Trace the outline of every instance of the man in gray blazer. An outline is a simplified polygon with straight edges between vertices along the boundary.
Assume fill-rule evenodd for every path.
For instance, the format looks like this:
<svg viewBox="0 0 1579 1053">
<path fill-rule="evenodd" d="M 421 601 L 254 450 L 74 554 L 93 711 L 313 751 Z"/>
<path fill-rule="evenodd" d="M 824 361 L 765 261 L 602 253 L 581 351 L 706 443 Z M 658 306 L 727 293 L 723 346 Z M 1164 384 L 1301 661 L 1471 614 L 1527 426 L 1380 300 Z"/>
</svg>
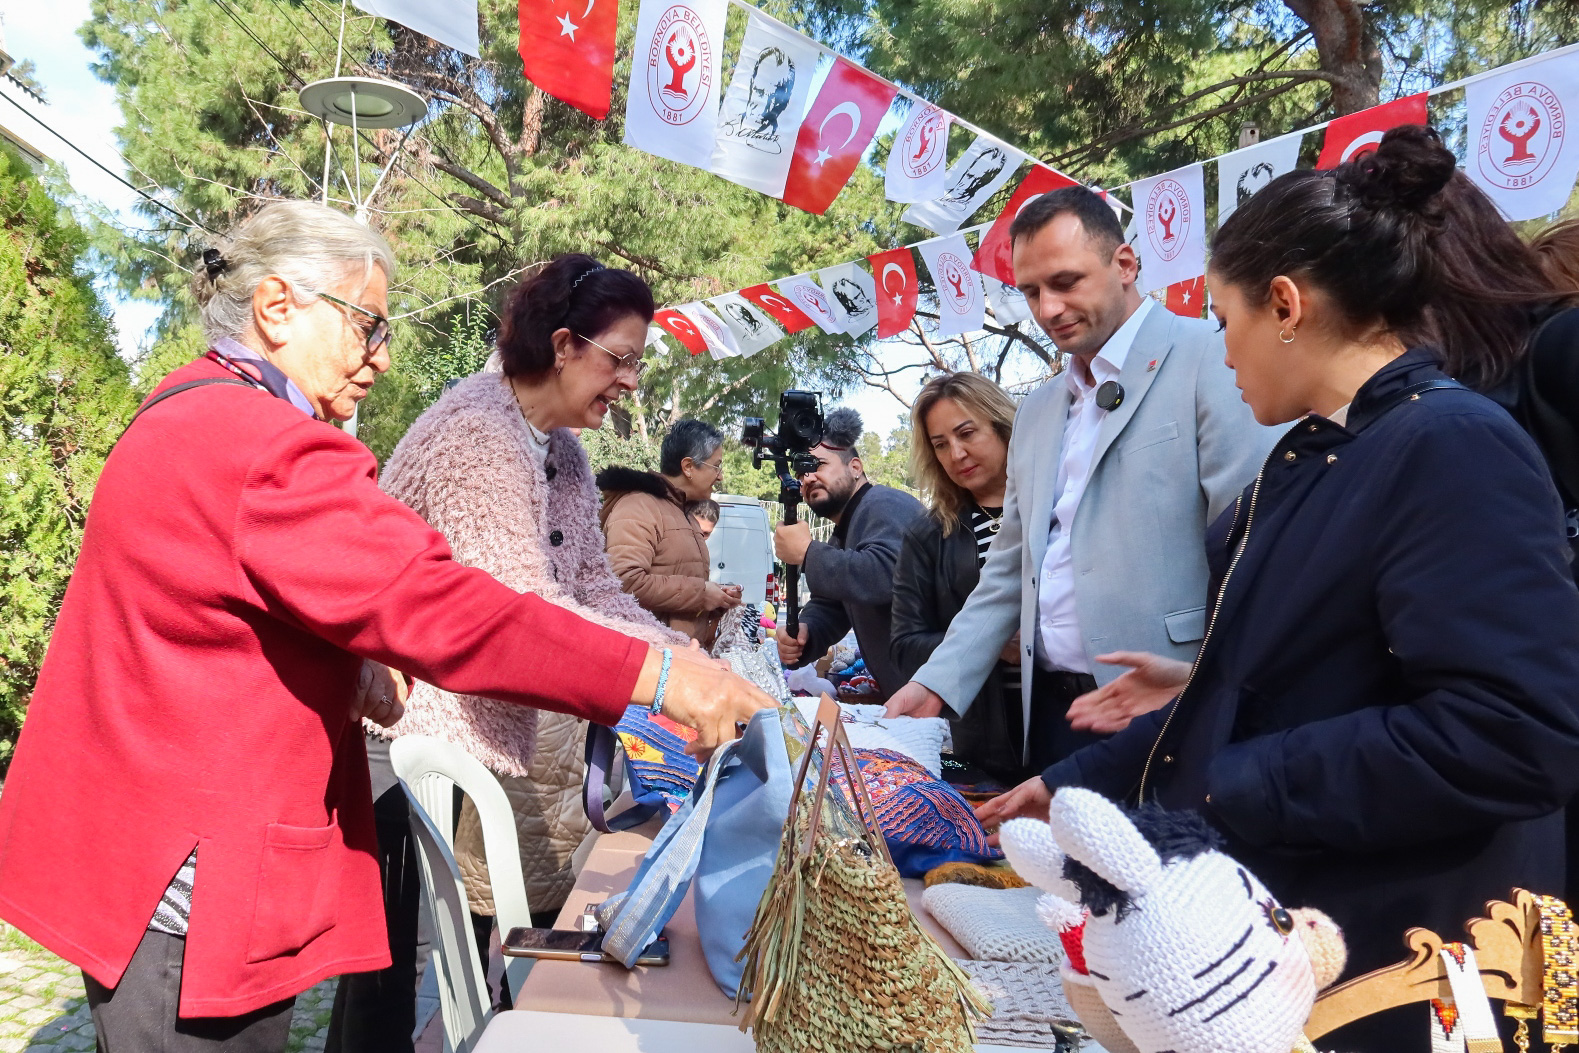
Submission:
<svg viewBox="0 0 1579 1053">
<path fill-rule="evenodd" d="M 1024 207 L 1011 228 L 1015 276 L 1038 322 L 1068 359 L 1067 369 L 1030 394 L 1019 409 L 1010 446 L 1005 511 L 976 588 L 929 660 L 888 703 L 888 715 L 935 716 L 946 707 L 963 716 L 1005 646 L 1017 636 L 1022 672 L 1021 711 L 1010 715 L 1022 731 L 1027 777 L 1096 739 L 1070 728 L 1065 719 L 1071 701 L 1119 675 L 1112 652 L 1134 650 L 1191 661 L 1205 632 L 1208 585 L 1204 529 L 1250 482 L 1278 433 L 1256 424 L 1224 362 L 1223 342 L 1208 322 L 1177 317 L 1135 290 L 1139 262 L 1108 204 L 1082 186 L 1047 193 Z"/>
</svg>

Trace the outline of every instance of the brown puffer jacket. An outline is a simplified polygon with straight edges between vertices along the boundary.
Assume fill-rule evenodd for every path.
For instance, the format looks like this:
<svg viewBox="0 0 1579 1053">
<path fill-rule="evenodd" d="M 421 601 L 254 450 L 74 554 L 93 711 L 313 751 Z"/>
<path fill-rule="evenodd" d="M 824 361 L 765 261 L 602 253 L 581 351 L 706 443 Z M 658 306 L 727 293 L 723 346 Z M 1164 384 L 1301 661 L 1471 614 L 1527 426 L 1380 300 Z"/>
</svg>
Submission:
<svg viewBox="0 0 1579 1053">
<path fill-rule="evenodd" d="M 684 508 L 684 497 L 659 474 L 612 466 L 598 474 L 595 482 L 604 495 L 599 520 L 606 539 L 606 551 L 615 574 L 640 605 L 669 627 L 692 636 L 705 648 L 711 645 L 719 612 L 705 608 L 709 553 L 698 526 Z"/>
</svg>

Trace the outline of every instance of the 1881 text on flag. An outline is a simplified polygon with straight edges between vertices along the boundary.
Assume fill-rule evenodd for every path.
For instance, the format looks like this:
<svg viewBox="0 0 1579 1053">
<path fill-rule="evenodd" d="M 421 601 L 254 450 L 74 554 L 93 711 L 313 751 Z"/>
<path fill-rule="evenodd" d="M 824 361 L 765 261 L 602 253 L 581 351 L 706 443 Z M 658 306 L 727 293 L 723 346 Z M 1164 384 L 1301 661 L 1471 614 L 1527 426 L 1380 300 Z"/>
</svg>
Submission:
<svg viewBox="0 0 1579 1053">
<path fill-rule="evenodd" d="M 708 170 L 713 152 L 718 96 L 718 88 L 727 0 L 645 0 L 640 9 L 627 103 L 624 142 L 649 153 Z"/>
</svg>

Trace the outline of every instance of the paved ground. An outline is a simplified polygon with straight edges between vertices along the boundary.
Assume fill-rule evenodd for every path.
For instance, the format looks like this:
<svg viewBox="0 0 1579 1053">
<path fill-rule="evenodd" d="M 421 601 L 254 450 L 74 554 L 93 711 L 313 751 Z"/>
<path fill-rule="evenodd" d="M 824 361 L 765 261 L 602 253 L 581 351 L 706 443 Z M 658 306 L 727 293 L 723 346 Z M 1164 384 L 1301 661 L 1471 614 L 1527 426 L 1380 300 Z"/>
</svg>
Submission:
<svg viewBox="0 0 1579 1053">
<path fill-rule="evenodd" d="M 0 923 L 0 1053 L 19 1053 L 24 1050 L 57 1053 L 92 1053 L 96 1046 L 80 971 L 42 948 L 6 924 Z M 329 980 L 315 987 L 297 999 L 288 1049 L 291 1053 L 315 1053 L 324 1049 L 324 1038 L 333 1002 L 335 981 Z"/>
</svg>

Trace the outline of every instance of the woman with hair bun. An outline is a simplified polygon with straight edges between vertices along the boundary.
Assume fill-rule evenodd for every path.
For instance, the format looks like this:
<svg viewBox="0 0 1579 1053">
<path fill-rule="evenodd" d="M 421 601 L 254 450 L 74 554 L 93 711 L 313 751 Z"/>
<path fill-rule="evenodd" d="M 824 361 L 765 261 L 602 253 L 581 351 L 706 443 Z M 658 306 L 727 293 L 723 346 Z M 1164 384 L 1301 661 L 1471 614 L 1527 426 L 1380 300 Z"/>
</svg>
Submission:
<svg viewBox="0 0 1579 1053">
<path fill-rule="evenodd" d="M 1561 506 L 1539 449 L 1492 401 L 1447 378 L 1435 349 L 1409 341 L 1460 260 L 1444 256 L 1444 194 L 1454 177 L 1454 158 L 1427 128 L 1390 131 L 1374 153 L 1330 171 L 1298 171 L 1281 177 L 1235 212 L 1215 236 L 1208 277 L 1238 385 L 1260 423 L 1291 425 L 1239 502 L 1208 531 L 1214 611 L 1196 667 L 1177 700 L 1053 767 L 988 814 L 1045 809 L 1048 792 L 1065 784 L 1202 812 L 1279 899 L 1325 909 L 1346 933 L 1351 977 L 1400 959 L 1405 929 L 1422 925 L 1446 936 L 1515 887 L 1556 894 L 1563 888 L 1563 807 L 1579 789 L 1579 596 L 1569 572 Z M 1406 1012 L 1400 1025 L 1385 1015 L 1333 1034 L 1335 1048 L 1377 1053 L 1427 1049 L 1422 1019 Z M 1496 374 L 1501 350 L 1480 344 L 1454 318 L 1444 312 L 1432 323 L 1464 373 Z"/>
<path fill-rule="evenodd" d="M 587 254 L 562 255 L 522 281 L 508 296 L 491 365 L 453 386 L 412 425 L 385 466 L 381 485 L 444 535 L 459 562 L 486 570 L 505 584 L 636 640 L 690 654 L 688 637 L 664 626 L 626 593 L 611 569 L 598 527 L 598 494 L 576 430 L 601 426 L 611 406 L 636 388 L 645 366 L 642 357 L 655 304 L 647 284 L 631 271 L 607 268 Z M 403 719 L 388 728 L 366 724 L 378 815 L 389 928 L 395 965 L 385 972 L 347 977 L 337 993 L 330 1049 L 382 1052 L 412 1048 L 418 884 L 404 797 L 388 766 L 388 738 L 419 733 L 455 742 L 497 774 L 514 807 L 529 905 L 538 924 L 549 925 L 575 882 L 572 856 L 591 831 L 580 802 L 586 722 L 574 715 L 542 712 L 419 682 L 410 693 Z M 478 816 L 468 800 L 461 813 L 455 847 L 485 949 L 493 908 Z M 578 675 L 594 682 L 606 674 L 598 665 L 582 665 Z"/>
</svg>

